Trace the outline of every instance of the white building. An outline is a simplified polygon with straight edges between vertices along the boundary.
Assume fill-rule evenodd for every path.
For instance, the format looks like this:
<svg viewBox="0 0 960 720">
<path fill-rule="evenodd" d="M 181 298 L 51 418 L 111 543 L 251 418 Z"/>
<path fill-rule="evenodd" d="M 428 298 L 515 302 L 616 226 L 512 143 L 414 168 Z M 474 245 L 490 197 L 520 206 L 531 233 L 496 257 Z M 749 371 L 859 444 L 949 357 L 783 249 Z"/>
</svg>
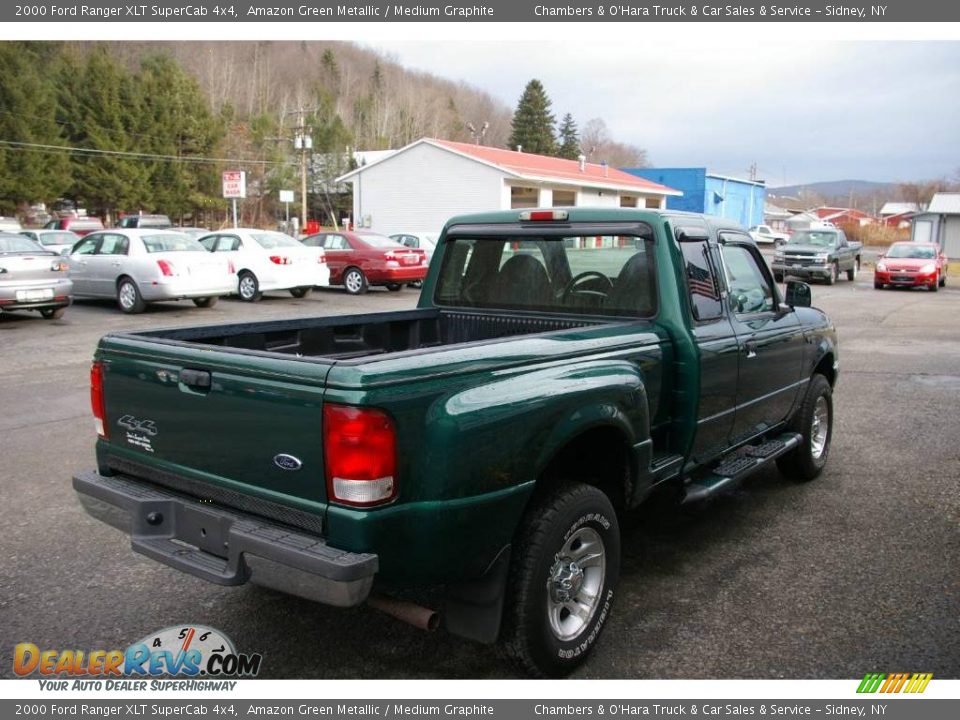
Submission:
<svg viewBox="0 0 960 720">
<path fill-rule="evenodd" d="M 913 216 L 911 239 L 916 242 L 932 242 L 938 244 L 944 253 L 951 259 L 960 259 L 960 193 L 941 192 L 934 195 L 926 210 Z"/>
<path fill-rule="evenodd" d="M 562 159 L 492 147 L 424 138 L 338 178 L 336 182 L 350 182 L 353 186 L 353 215 L 355 225 L 387 234 L 403 232 L 438 232 L 449 218 L 457 214 L 517 208 L 582 206 L 666 208 L 666 196 L 682 194 L 678 191 L 601 164 Z"/>
</svg>

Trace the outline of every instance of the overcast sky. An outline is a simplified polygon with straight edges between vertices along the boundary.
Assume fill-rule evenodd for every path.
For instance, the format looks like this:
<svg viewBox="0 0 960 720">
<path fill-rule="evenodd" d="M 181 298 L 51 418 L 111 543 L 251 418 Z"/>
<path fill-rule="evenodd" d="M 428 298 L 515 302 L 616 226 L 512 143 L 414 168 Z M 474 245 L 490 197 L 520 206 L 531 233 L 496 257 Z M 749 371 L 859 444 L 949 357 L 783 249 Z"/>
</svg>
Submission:
<svg viewBox="0 0 960 720">
<path fill-rule="evenodd" d="M 758 44 L 737 41 L 705 47 L 702 42 L 659 44 L 645 40 L 646 31 L 640 26 L 633 44 L 573 38 L 555 42 L 378 42 L 369 44 L 404 65 L 477 86 L 514 108 L 528 79 L 539 77 L 552 101 L 557 118 L 570 111 L 581 126 L 592 117 L 603 117 L 615 139 L 645 147 L 654 166 L 705 166 L 716 172 L 745 176 L 754 161 L 770 186 L 828 180 L 851 179 L 902 181 L 952 176 L 960 170 L 960 42 L 849 42 L 793 41 Z"/>
</svg>

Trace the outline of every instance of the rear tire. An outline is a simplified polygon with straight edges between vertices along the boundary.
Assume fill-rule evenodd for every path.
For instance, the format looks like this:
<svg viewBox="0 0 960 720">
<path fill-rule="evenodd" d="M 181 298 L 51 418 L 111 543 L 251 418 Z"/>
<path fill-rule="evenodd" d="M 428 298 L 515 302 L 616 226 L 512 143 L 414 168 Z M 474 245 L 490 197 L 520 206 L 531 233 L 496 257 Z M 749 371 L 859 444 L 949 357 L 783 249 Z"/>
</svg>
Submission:
<svg viewBox="0 0 960 720">
<path fill-rule="evenodd" d="M 40 310 L 41 316 L 45 319 L 58 319 L 62 318 L 66 311 L 67 307 L 59 307 L 57 308 L 44 308 Z"/>
<path fill-rule="evenodd" d="M 876 281 L 874 281 L 874 289 L 881 290 L 884 288 L 884 284 Z"/>
<path fill-rule="evenodd" d="M 207 297 L 199 298 L 194 298 L 193 302 L 197 307 L 202 308 L 211 308 L 215 306 L 219 300 L 219 296 L 211 296 Z"/>
<path fill-rule="evenodd" d="M 535 677 L 563 677 L 582 663 L 599 637 L 610 614 L 619 575 L 620 561 L 620 532 L 615 512 L 609 498 L 596 487 L 581 482 L 559 486 L 528 510 L 512 558 L 502 638 L 504 653 L 522 670 Z"/>
<path fill-rule="evenodd" d="M 120 279 L 117 286 L 117 302 L 121 311 L 127 314 L 138 314 L 144 312 L 146 304 L 142 297 L 136 284 L 132 279 L 125 277 Z"/>
<path fill-rule="evenodd" d="M 777 466 L 784 476 L 797 481 L 810 481 L 819 476 L 827 462 L 832 436 L 833 416 L 832 389 L 826 378 L 819 374 L 814 374 L 808 386 L 802 403 L 790 421 L 789 429 L 801 435 L 801 444 L 795 449 L 777 459 Z"/>
<path fill-rule="evenodd" d="M 259 284 L 258 280 L 254 274 L 248 271 L 244 271 L 240 273 L 238 280 L 238 294 L 241 300 L 247 302 L 257 302 L 262 298 L 262 294 L 259 289 Z"/>
<path fill-rule="evenodd" d="M 403 285 L 395 283 L 391 283 L 386 285 L 387 289 L 392 292 L 397 292 L 402 290 Z"/>
<path fill-rule="evenodd" d="M 941 287 L 945 287 L 946 283 L 947 276 L 944 274 L 940 276 L 939 286 Z"/>
<path fill-rule="evenodd" d="M 289 290 L 290 294 L 295 298 L 303 298 L 307 296 L 311 291 L 312 287 L 297 287 Z"/>
<path fill-rule="evenodd" d="M 355 267 L 351 267 L 344 272 L 343 281 L 344 286 L 347 292 L 352 295 L 359 295 L 367 292 L 368 286 L 367 280 L 362 271 Z"/>
</svg>

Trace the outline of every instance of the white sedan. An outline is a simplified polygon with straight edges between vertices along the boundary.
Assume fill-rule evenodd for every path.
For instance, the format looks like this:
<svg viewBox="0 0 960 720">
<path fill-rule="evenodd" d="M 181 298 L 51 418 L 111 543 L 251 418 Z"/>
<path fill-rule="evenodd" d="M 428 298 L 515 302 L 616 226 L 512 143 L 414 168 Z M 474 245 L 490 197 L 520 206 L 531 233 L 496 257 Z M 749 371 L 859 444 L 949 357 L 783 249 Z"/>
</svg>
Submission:
<svg viewBox="0 0 960 720">
<path fill-rule="evenodd" d="M 330 272 L 323 249 L 310 247 L 283 233 L 258 229 L 240 228 L 219 231 L 202 237 L 199 242 L 212 253 L 229 259 L 237 271 L 237 283 L 234 289 L 242 301 L 257 302 L 265 291 L 288 290 L 294 297 L 301 298 L 307 295 L 313 287 L 329 285 Z"/>
<path fill-rule="evenodd" d="M 198 242 L 184 234 L 168 230 L 126 229 L 117 228 L 90 233 L 76 244 L 68 257 L 74 297 L 87 298 L 115 298 L 120 309 L 126 313 L 142 313 L 150 302 L 190 299 L 199 307 L 213 307 L 219 298 L 234 291 L 236 284 L 234 269 L 226 258 L 212 258 Z"/>
</svg>

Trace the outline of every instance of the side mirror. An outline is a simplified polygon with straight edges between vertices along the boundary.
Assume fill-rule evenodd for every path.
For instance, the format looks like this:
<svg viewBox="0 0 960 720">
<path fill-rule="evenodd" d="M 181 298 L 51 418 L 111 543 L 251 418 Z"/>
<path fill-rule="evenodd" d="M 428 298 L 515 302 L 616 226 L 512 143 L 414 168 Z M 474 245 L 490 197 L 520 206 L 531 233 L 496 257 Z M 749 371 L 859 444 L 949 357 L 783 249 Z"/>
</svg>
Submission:
<svg viewBox="0 0 960 720">
<path fill-rule="evenodd" d="M 811 287 L 806 283 L 789 279 L 786 284 L 785 304 L 791 307 L 811 307 Z"/>
</svg>

